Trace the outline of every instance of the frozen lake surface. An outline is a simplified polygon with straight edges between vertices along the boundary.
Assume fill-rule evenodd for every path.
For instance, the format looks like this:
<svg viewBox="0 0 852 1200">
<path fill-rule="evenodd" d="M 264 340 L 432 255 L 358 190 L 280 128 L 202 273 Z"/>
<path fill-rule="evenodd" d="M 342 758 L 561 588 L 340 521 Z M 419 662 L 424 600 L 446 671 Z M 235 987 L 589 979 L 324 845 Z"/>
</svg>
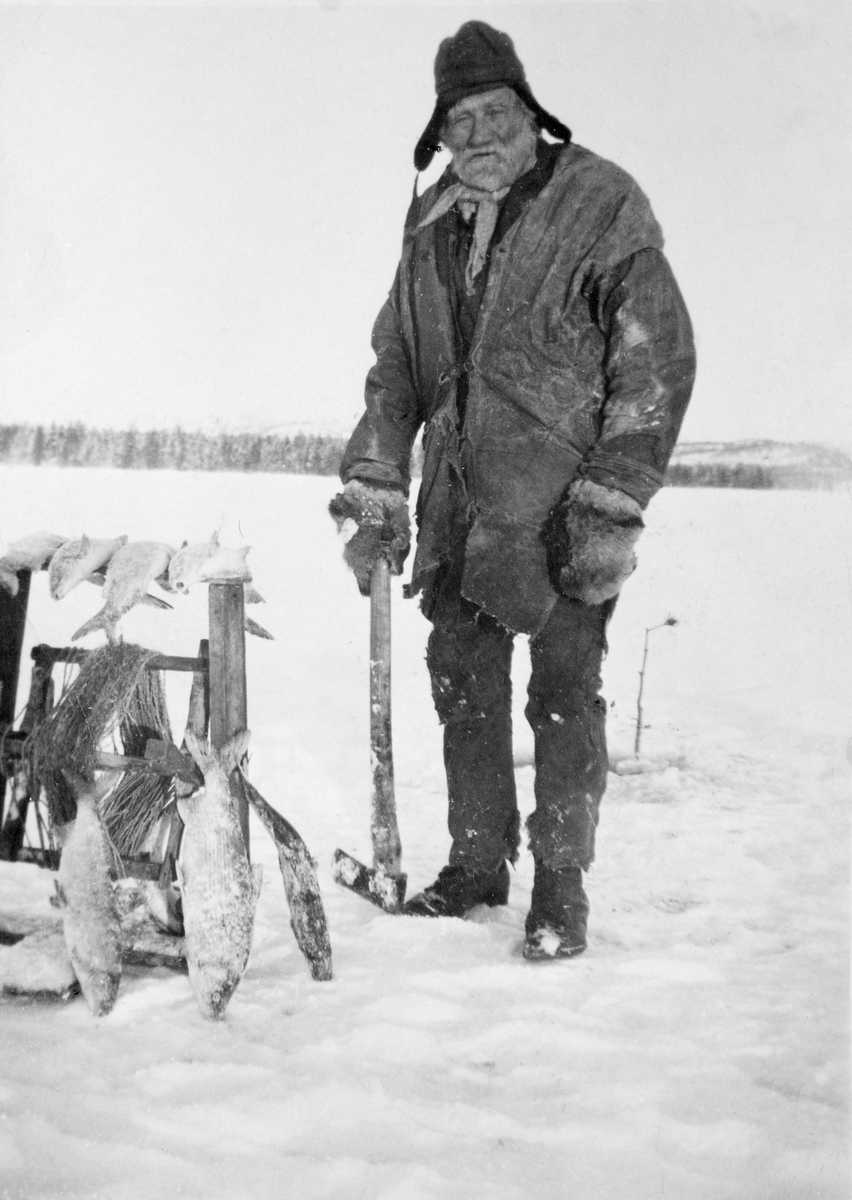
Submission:
<svg viewBox="0 0 852 1200">
<path fill-rule="evenodd" d="M 839 1200 L 848 1197 L 849 763 L 852 651 L 852 500 L 848 493 L 665 490 L 651 505 L 637 573 L 627 584 L 613 620 L 605 676 L 612 771 L 588 888 L 592 905 L 589 952 L 577 960 L 531 965 L 519 956 L 533 867 L 524 849 L 506 909 L 478 910 L 467 922 L 389 917 L 332 883 L 329 863 L 338 845 L 369 862 L 368 606 L 345 569 L 326 505 L 337 486 L 333 478 L 5 468 L 0 475 L 0 549 L 33 530 L 193 543 L 218 529 L 224 545 L 250 544 L 255 583 L 267 603 L 251 611 L 277 640 L 247 639 L 251 780 L 303 835 L 319 865 L 334 954 L 334 980 L 314 983 L 292 937 L 274 849 L 259 824 L 252 825 L 252 854 L 265 871 L 250 964 L 221 1024 L 201 1018 L 185 976 L 128 968 L 113 1013 L 96 1020 L 81 1001 L 58 1007 L 5 1002 L 0 1013 L 0 1194 L 4 1199 L 139 1200 L 150 1195 L 255 1200 L 562 1200 Z M 399 819 L 410 892 L 432 881 L 448 850 L 440 737 L 423 660 L 428 624 L 394 582 L 394 738 Z M 124 621 L 125 638 L 169 653 L 193 654 L 206 630 L 206 592 L 202 587 L 164 612 L 137 608 Z M 60 644 L 100 606 L 98 591 L 86 585 L 54 603 L 43 573 L 33 579 L 27 644 Z M 0 909 L 52 912 L 50 874 L 19 864 L 0 871 Z M 532 738 L 523 718 L 526 654 L 520 638 L 516 660 L 516 765 L 523 814 L 532 806 Z M 631 756 L 644 631 L 673 615 L 680 623 L 652 634 L 644 700 L 643 754 L 655 769 L 620 775 Z M 184 728 L 187 681 L 169 683 L 173 729 Z"/>
</svg>

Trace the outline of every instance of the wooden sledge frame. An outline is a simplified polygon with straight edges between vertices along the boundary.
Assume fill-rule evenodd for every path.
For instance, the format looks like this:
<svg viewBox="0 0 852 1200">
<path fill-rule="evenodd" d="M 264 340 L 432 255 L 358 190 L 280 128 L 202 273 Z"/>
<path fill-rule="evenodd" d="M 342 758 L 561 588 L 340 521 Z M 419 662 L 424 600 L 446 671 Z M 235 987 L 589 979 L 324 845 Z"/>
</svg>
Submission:
<svg viewBox="0 0 852 1200">
<path fill-rule="evenodd" d="M 25 778 L 21 796 L 11 798 L 8 812 L 4 800 L 10 776 L 14 781 L 26 738 L 53 707 L 53 667 L 59 663 L 83 663 L 91 650 L 37 645 L 32 650 L 33 667 L 29 699 L 19 731 L 13 727 L 30 584 L 30 571 L 20 571 L 18 596 L 12 597 L 0 589 L 0 843 L 0 861 L 39 861 L 42 866 L 56 867 L 59 863 L 22 847 L 29 804 L 34 799 L 32 783 Z M 219 749 L 237 732 L 247 728 L 247 701 L 244 588 L 241 581 L 211 581 L 208 586 L 209 639 L 202 640 L 195 658 L 154 654 L 146 669 L 193 673 L 187 727 L 203 742 L 209 734 L 212 745 Z M 236 766 L 228 782 L 237 804 L 247 855 L 249 851 L 249 800 L 275 842 L 291 915 L 291 928 L 315 980 L 331 979 L 331 950 L 315 865 L 301 836 L 283 817 L 268 805 L 247 779 L 245 763 Z M 148 740 L 144 758 L 102 753 L 96 758 L 99 766 L 175 777 L 176 792 L 195 790 L 202 777 L 185 748 L 161 741 Z M 176 805 L 172 805 L 168 830 L 160 840 L 163 860 L 122 860 L 126 873 L 137 879 L 156 881 L 163 888 L 171 885 L 183 826 Z"/>
<path fill-rule="evenodd" d="M 148 670 L 190 672 L 194 675 L 188 725 L 204 741 L 209 733 L 213 747 L 222 747 L 234 733 L 247 727 L 247 698 L 243 583 L 229 581 L 209 583 L 209 639 L 202 640 L 196 658 L 155 654 L 146 665 Z M 14 598 L 0 591 L 0 735 L 4 742 L 0 772 L 8 778 L 20 760 L 22 743 L 53 706 L 52 670 L 58 663 L 82 664 L 92 651 L 39 644 L 32 649 L 33 667 L 29 699 L 19 731 L 12 730 L 30 585 L 30 571 L 19 572 L 19 592 Z M 150 742 L 143 760 L 120 755 L 99 754 L 98 766 L 182 776 L 195 770 L 192 760 L 185 760 L 176 747 Z M 23 848 L 27 812 L 32 796 L 29 791 L 13 799 L 0 827 L 0 860 L 33 859 Z M 247 853 L 250 847 L 248 801 L 237 771 L 230 782 L 237 804 Z M 128 869 L 142 864 L 126 863 Z"/>
</svg>

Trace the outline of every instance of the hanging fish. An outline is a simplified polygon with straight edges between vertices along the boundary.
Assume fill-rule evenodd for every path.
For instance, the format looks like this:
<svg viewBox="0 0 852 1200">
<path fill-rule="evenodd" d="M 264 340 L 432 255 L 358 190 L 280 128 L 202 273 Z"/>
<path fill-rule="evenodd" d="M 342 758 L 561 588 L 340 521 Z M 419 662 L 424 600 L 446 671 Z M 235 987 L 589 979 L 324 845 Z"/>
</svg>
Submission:
<svg viewBox="0 0 852 1200">
<path fill-rule="evenodd" d="M 191 545 L 185 544 L 175 555 L 169 565 L 169 580 L 173 590 L 186 593 L 194 583 L 233 581 L 251 582 L 252 576 L 247 563 L 248 546 L 234 548 L 221 546 L 215 531 L 208 542 Z"/>
<path fill-rule="evenodd" d="M 104 607 L 72 635 L 72 641 L 103 628 L 110 643 L 119 642 L 118 626 L 122 616 L 139 603 L 167 609 L 172 608 L 169 603 L 147 593 L 149 583 L 156 580 L 159 584 L 166 575 L 168 564 L 175 551 L 172 547 L 160 542 L 141 541 L 127 543 L 119 548 L 112 556 L 107 567 L 103 593 Z"/>
<path fill-rule="evenodd" d="M 58 548 L 51 558 L 48 570 L 49 593 L 56 600 L 62 599 L 81 582 L 88 580 L 102 586 L 105 582 L 105 568 L 117 550 L 128 542 L 127 536 L 111 539 L 90 538 L 84 535 L 80 538 L 67 541 Z"/>
<path fill-rule="evenodd" d="M 18 572 L 22 570 L 38 571 L 46 567 L 55 553 L 69 539 L 47 532 L 42 531 L 27 536 L 11 544 L 0 560 L 0 585 L 12 596 L 17 595 L 19 587 Z"/>
<path fill-rule="evenodd" d="M 99 811 L 100 802 L 121 776 L 121 772 L 108 772 L 96 782 L 89 783 L 71 772 L 62 771 L 76 796 L 77 814 L 68 827 L 62 847 L 58 875 L 59 890 L 63 913 L 63 929 L 66 948 L 83 994 L 92 1013 L 99 1016 L 107 1014 L 115 1003 L 121 979 L 122 936 L 111 871 L 114 857 Z"/>
<path fill-rule="evenodd" d="M 249 864 L 236 801 L 230 790 L 229 777 L 245 753 L 249 738 L 248 730 L 236 734 L 220 749 L 208 748 L 188 729 L 185 734 L 186 745 L 204 775 L 204 787 L 192 796 L 178 800 L 178 810 L 185 825 L 176 872 L 182 899 L 186 952 L 190 982 L 203 1016 L 220 1019 L 244 972 L 250 954 L 255 909 L 260 894 L 262 866 Z"/>
</svg>

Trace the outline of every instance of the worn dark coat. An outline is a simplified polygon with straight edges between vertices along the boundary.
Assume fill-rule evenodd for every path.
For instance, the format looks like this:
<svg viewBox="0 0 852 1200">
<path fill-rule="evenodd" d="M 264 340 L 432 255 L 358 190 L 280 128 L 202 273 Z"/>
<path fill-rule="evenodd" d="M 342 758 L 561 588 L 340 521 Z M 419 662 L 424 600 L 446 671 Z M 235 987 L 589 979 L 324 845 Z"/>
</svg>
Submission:
<svg viewBox="0 0 852 1200">
<path fill-rule="evenodd" d="M 516 632 L 536 633 L 544 624 L 557 598 L 546 568 L 542 529 L 551 510 L 577 474 L 622 490 L 645 506 L 661 484 L 693 385 L 695 362 L 690 320 L 662 249 L 663 235 L 644 194 L 625 172 L 580 146 L 566 145 L 549 180 L 493 250 L 486 287 L 466 362 L 457 362 L 449 295 L 438 274 L 435 245 L 436 223 L 416 228 L 437 197 L 434 186 L 412 201 L 405 227 L 402 255 L 394 285 L 373 329 L 376 362 L 366 380 L 366 411 L 350 440 L 340 475 L 408 488 L 410 454 L 417 431 L 424 425 L 424 467 L 417 507 L 419 533 L 410 592 L 421 590 L 448 555 L 452 521 L 450 472 L 463 477 L 470 509 L 462 594 Z M 468 382 L 463 431 L 459 432 L 455 384 L 463 371 Z"/>
</svg>

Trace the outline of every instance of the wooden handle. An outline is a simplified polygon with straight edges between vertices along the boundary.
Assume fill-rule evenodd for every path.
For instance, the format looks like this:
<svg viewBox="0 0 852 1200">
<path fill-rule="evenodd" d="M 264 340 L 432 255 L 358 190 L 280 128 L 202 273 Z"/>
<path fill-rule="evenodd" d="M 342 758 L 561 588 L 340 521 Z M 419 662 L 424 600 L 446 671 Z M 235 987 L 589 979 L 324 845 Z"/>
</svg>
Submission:
<svg viewBox="0 0 852 1200">
<path fill-rule="evenodd" d="M 370 712 L 371 754 L 373 774 L 373 808 L 371 825 L 374 866 L 393 875 L 400 874 L 401 846 L 396 816 L 391 723 L 391 613 L 390 568 L 386 560 L 380 558 L 374 565 L 371 578 L 370 665 Z"/>
</svg>

